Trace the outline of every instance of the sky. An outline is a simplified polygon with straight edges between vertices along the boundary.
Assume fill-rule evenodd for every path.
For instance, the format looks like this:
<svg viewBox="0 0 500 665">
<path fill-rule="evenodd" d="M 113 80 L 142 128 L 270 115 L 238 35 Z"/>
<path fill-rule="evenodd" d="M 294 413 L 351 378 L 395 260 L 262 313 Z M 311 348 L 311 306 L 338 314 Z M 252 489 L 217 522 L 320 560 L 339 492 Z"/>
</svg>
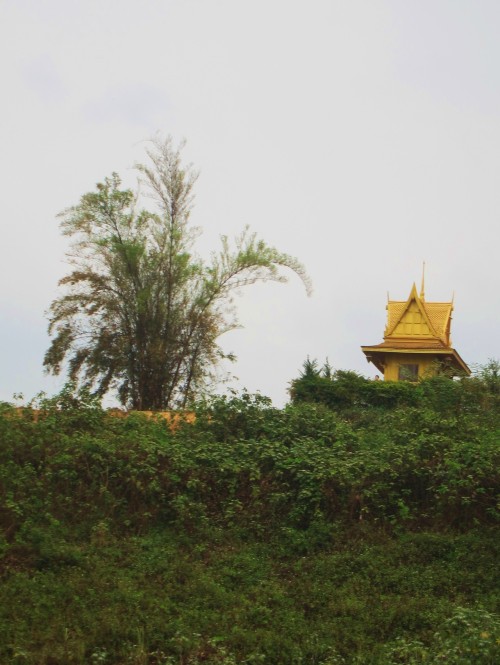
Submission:
<svg viewBox="0 0 500 665">
<path fill-rule="evenodd" d="M 447 301 L 455 294 L 452 343 L 465 361 L 473 366 L 499 357 L 500 301 L 499 241 L 500 237 L 500 4 L 495 0 L 75 0 L 0 0 L 0 67 L 3 102 L 0 106 L 0 173 L 2 188 L 0 287 L 0 400 L 12 401 L 14 392 L 30 398 L 41 390 L 51 394 L 63 387 L 65 377 L 45 377 L 41 361 L 49 344 L 46 311 L 57 293 L 57 283 L 69 270 L 57 214 L 116 170 L 128 187 L 136 184 L 134 164 L 144 158 L 148 140 L 158 132 L 186 142 L 184 157 L 200 171 L 192 222 L 204 230 L 197 247 L 202 256 L 217 248 L 220 235 L 237 236 L 246 225 L 279 250 L 297 257 L 305 265 L 314 286 L 311 298 L 294 274 L 287 285 L 271 283 L 249 286 L 236 300 L 241 327 L 221 337 L 223 349 L 234 352 L 239 360 L 224 369 L 234 377 L 228 386 L 268 395 L 277 406 L 286 403 L 289 382 L 298 376 L 306 356 L 371 377 L 378 371 L 367 362 L 359 347 L 382 342 L 388 297 L 405 301 L 415 280 L 419 286 L 425 260 L 427 300 Z"/>
</svg>

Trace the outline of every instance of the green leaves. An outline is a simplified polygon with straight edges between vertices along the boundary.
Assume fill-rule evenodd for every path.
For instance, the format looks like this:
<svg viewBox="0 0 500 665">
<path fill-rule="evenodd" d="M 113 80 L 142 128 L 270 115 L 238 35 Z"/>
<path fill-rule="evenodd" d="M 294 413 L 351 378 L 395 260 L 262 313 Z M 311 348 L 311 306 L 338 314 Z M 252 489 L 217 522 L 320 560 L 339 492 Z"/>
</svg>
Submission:
<svg viewBox="0 0 500 665">
<path fill-rule="evenodd" d="M 206 264 L 193 254 L 192 247 L 197 230 L 189 227 L 189 218 L 193 202 L 193 190 L 197 177 L 191 166 L 182 165 L 180 149 L 174 146 L 171 138 L 153 141 L 148 164 L 138 165 L 148 197 L 156 204 L 153 210 L 138 207 L 144 198 L 122 187 L 117 173 L 97 185 L 96 191 L 82 195 L 79 204 L 62 213 L 62 231 L 74 241 L 68 256 L 74 270 L 59 282 L 66 291 L 51 304 L 49 315 L 49 333 L 54 337 L 43 362 L 47 370 L 56 374 L 67 368 L 71 379 L 94 389 L 99 396 L 114 388 L 123 404 L 139 410 L 159 410 L 187 404 L 201 394 L 213 377 L 219 360 L 224 356 L 218 344 L 218 337 L 238 324 L 231 307 L 231 295 L 240 288 L 261 281 L 287 281 L 283 269 L 295 272 L 310 291 L 310 285 L 302 265 L 295 259 L 269 246 L 246 228 L 233 247 L 224 235 L 221 250 Z"/>
<path fill-rule="evenodd" d="M 68 385 L 59 395 L 20 410 L 4 404 L 0 410 L 0 547 L 0 661 L 26 663 L 194 663 L 342 663 L 351 665 L 435 662 L 495 664 L 498 659 L 497 566 L 499 544 L 496 505 L 499 481 L 498 412 L 472 410 L 442 417 L 434 399 L 419 408 L 370 409 L 367 419 L 306 402 L 276 410 L 266 397 L 246 393 L 207 400 L 197 406 L 196 421 L 171 430 L 165 421 L 134 413 L 125 418 L 103 411 L 93 394 Z"/>
</svg>

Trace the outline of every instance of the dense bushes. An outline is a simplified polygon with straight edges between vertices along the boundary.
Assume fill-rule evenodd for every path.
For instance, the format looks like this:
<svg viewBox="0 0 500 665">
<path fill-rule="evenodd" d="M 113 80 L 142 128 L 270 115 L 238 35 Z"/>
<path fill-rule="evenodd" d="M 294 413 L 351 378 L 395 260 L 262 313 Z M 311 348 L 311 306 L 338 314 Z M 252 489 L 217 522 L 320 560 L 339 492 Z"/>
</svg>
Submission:
<svg viewBox="0 0 500 665">
<path fill-rule="evenodd" d="M 494 411 L 478 414 L 470 403 L 462 409 L 443 409 L 440 400 L 450 401 L 447 385 L 429 384 L 421 388 L 425 406 L 387 409 L 349 420 L 322 405 L 298 404 L 277 411 L 264 398 L 247 395 L 217 399 L 199 410 L 196 424 L 185 424 L 173 432 L 166 423 L 131 414 L 126 420 L 112 417 L 92 404 L 84 408 L 55 409 L 47 405 L 35 423 L 29 410 L 23 416 L 6 408 L 0 422 L 3 507 L 0 519 L 9 542 L 28 519 L 46 525 L 55 520 L 88 529 L 95 520 L 112 520 L 115 528 L 129 528 L 139 533 L 149 527 L 180 522 L 187 529 L 209 520 L 222 525 L 239 521 L 248 529 L 253 523 L 259 531 L 275 531 L 278 526 L 307 529 L 312 520 L 364 520 L 391 525 L 401 522 L 423 525 L 494 523 L 498 516 L 497 493 L 499 468 L 498 427 Z M 464 388 L 448 381 L 455 391 Z"/>
<path fill-rule="evenodd" d="M 0 622 L 0 662 L 25 663 L 332 663 L 410 663 L 438 661 L 446 651 L 450 663 L 494 663 L 498 626 L 495 570 L 500 426 L 497 394 L 481 379 L 459 382 L 438 378 L 415 386 L 403 384 L 383 385 L 350 376 L 341 377 L 344 400 L 336 409 L 294 397 L 295 403 L 279 411 L 265 397 L 246 395 L 219 398 L 198 406 L 196 422 L 172 429 L 167 423 L 133 414 L 123 420 L 109 415 L 89 395 L 66 392 L 41 404 L 36 423 L 31 409 L 0 408 L 0 564 L 4 582 Z M 473 649 L 476 660 L 468 660 L 466 649 Z"/>
<path fill-rule="evenodd" d="M 290 392 L 293 404 L 308 403 L 323 404 L 336 411 L 352 414 L 361 409 L 366 413 L 375 410 L 388 410 L 400 407 L 433 408 L 441 413 L 472 412 L 493 412 L 500 407 L 500 363 L 492 360 L 485 366 L 479 367 L 473 378 L 464 378 L 458 381 L 439 375 L 415 383 L 407 382 L 389 382 L 368 380 L 355 372 L 339 370 L 333 372 L 327 365 L 327 370 L 319 370 L 315 361 L 307 360 L 304 364 L 304 369 L 300 377 L 291 382 Z"/>
</svg>

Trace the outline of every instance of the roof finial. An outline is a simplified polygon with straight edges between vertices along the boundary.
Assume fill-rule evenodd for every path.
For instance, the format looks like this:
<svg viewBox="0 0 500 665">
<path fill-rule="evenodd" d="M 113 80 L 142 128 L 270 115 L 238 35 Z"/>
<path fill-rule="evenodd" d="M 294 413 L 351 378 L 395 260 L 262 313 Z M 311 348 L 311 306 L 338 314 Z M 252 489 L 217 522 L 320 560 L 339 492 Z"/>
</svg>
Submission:
<svg viewBox="0 0 500 665">
<path fill-rule="evenodd" d="M 420 293 L 420 297 L 423 301 L 425 298 L 425 261 L 423 261 L 422 273 L 422 277 Z"/>
</svg>

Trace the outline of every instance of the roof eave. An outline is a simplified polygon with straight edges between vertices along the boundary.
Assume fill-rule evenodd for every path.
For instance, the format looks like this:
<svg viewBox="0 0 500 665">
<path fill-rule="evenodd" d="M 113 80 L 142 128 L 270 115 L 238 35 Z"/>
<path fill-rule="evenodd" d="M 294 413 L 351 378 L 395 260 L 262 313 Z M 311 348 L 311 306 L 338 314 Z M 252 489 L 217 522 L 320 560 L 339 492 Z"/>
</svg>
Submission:
<svg viewBox="0 0 500 665">
<path fill-rule="evenodd" d="M 381 371 L 383 371 L 383 365 L 379 365 L 375 360 L 381 361 L 383 357 L 387 354 L 393 355 L 394 354 L 408 355 L 412 354 L 421 355 L 447 356 L 453 359 L 455 368 L 464 372 L 467 376 L 471 376 L 471 370 L 463 360 L 456 350 L 451 348 L 418 349 L 412 348 L 397 348 L 373 346 L 362 346 L 361 348 L 370 363 L 371 362 Z"/>
</svg>

